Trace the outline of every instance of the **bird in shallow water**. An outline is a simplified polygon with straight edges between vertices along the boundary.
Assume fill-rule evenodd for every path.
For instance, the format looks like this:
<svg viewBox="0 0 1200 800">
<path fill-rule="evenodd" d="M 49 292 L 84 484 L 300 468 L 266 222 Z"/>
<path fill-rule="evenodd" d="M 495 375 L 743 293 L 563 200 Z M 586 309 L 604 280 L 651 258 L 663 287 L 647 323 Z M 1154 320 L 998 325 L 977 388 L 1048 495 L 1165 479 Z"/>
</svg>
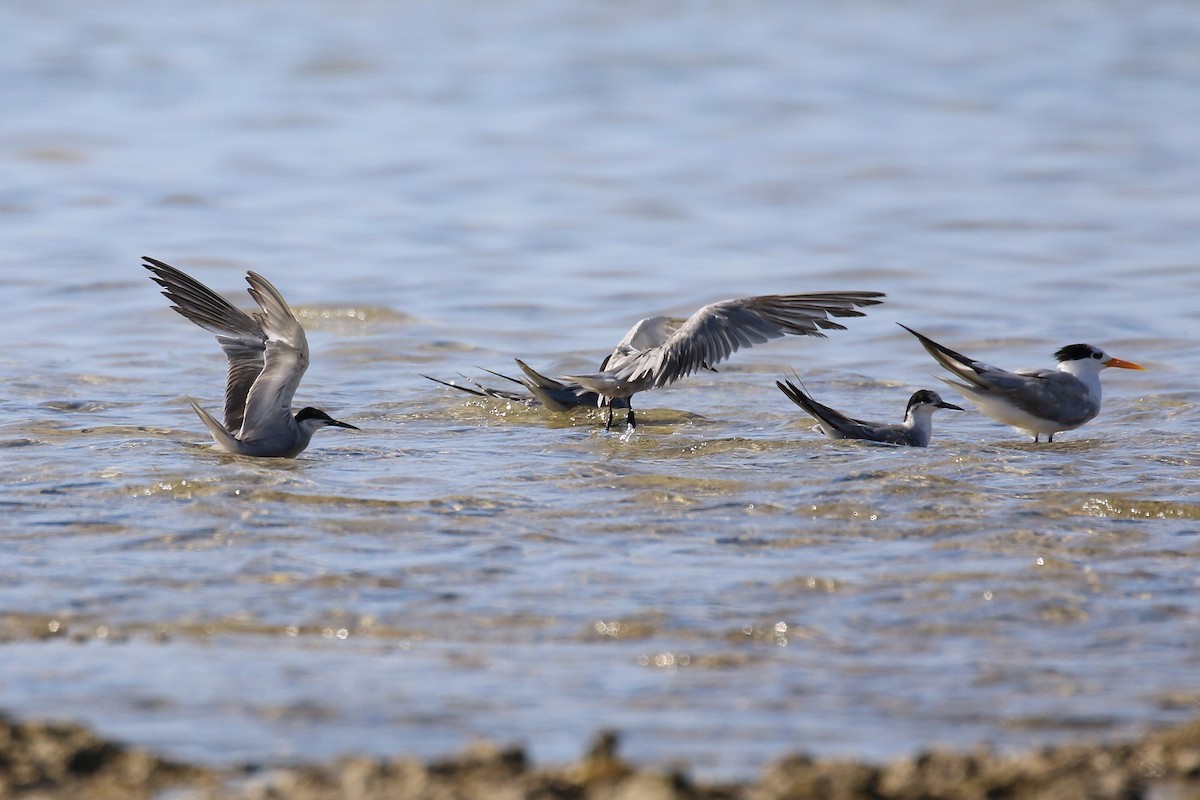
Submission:
<svg viewBox="0 0 1200 800">
<path fill-rule="evenodd" d="M 814 400 L 795 384 L 786 381 L 776 381 L 777 387 L 790 399 L 811 416 L 817 419 L 822 432 L 831 439 L 858 439 L 882 443 L 920 447 L 928 446 L 932 433 L 932 416 L 937 409 L 965 410 L 958 406 L 944 401 L 936 392 L 929 390 L 919 390 L 912 395 L 907 405 L 903 423 L 885 423 L 865 421 L 849 417 Z"/>
<path fill-rule="evenodd" d="M 961 379 L 964 383 L 938 377 L 974 403 L 986 415 L 1000 422 L 1033 434 L 1036 443 L 1044 433 L 1050 443 L 1055 433 L 1080 427 L 1097 416 L 1101 407 L 1100 371 L 1110 367 L 1143 370 L 1141 365 L 1109 356 L 1099 348 L 1089 344 L 1073 344 L 1062 347 L 1055 354 L 1057 369 L 1026 369 L 1010 372 L 975 360 L 935 342 L 917 331 L 900 325 L 917 338 L 938 363 Z"/>
<path fill-rule="evenodd" d="M 522 373 L 522 377 L 514 377 L 490 370 L 483 370 L 496 377 L 523 387 L 525 392 L 486 386 L 472 379 L 463 376 L 470 386 L 441 380 L 427 375 L 422 376 L 434 382 L 472 395 L 522 403 L 528 407 L 543 407 L 553 412 L 564 413 L 580 408 L 604 407 L 603 397 L 576 382 L 559 380 L 540 373 L 520 359 L 514 359 Z M 645 348 L 661 345 L 670 334 L 685 322 L 686 318 L 660 317 L 641 321 L 627 336 L 635 346 Z M 626 409 L 630 407 L 629 398 L 616 398 L 610 409 Z M 604 371 L 611 358 L 611 354 L 602 360 L 598 370 Z M 702 369 L 717 372 L 712 368 L 703 364 Z"/>
<path fill-rule="evenodd" d="M 594 392 L 599 406 L 608 408 L 606 430 L 612 426 L 614 408 L 629 402 L 635 393 L 666 386 L 701 369 L 711 369 L 739 349 L 790 334 L 823 337 L 825 330 L 841 330 L 845 327 L 832 319 L 864 316 L 858 308 L 880 304 L 885 295 L 878 292 L 828 292 L 807 294 L 752 296 L 721 301 L 704 306 L 687 318 L 653 317 L 641 320 L 630 329 L 597 373 L 564 376 L 561 381 L 579 384 L 578 394 Z M 634 410 L 628 405 L 626 418 L 630 429 L 636 425 Z"/>
<path fill-rule="evenodd" d="M 150 271 L 175 311 L 215 335 L 229 361 L 223 425 L 191 399 L 187 398 L 221 450 L 238 455 L 293 458 L 307 447 L 315 430 L 331 426 L 359 430 L 353 425 L 333 419 L 323 411 L 307 406 L 293 416 L 291 405 L 295 391 L 309 363 L 309 349 L 303 329 L 279 292 L 265 279 L 253 271 L 247 272 L 248 291 L 261 310 L 248 315 L 191 277 L 161 261 L 145 256 L 143 266 Z"/>
</svg>

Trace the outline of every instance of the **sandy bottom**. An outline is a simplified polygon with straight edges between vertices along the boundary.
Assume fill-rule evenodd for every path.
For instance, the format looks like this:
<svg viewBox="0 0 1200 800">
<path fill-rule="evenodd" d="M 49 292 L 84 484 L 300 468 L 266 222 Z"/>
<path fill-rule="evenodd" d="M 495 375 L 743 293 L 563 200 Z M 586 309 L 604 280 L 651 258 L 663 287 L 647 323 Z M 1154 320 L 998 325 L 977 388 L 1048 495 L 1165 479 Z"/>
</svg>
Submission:
<svg viewBox="0 0 1200 800">
<path fill-rule="evenodd" d="M 685 774 L 639 771 L 620 759 L 614 734 L 599 734 L 590 751 L 574 764 L 541 768 L 532 766 L 521 749 L 479 746 L 451 759 L 422 763 L 412 759 L 345 758 L 332 763 L 265 768 L 250 766 L 219 770 L 166 761 L 148 752 L 101 739 L 82 726 L 0 720 L 0 798 L 40 798 L 198 800 L 285 798 L 292 800 L 517 800 L 525 798 L 543 800 L 727 800 L 820 800 L 950 798 L 1009 798 L 1195 800 L 1200 797 L 1200 720 L 1122 744 L 1049 748 L 1021 756 L 999 756 L 986 751 L 959 753 L 936 751 L 882 765 L 791 756 L 769 765 L 758 779 L 748 783 L 704 785 L 692 783 Z"/>
</svg>

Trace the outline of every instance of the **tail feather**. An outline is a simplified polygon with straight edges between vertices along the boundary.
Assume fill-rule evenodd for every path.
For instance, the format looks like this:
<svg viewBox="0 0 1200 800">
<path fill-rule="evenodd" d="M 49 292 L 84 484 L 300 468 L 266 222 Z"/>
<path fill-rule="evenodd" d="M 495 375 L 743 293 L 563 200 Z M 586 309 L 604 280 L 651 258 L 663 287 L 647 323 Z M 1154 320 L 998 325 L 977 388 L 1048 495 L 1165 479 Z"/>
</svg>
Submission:
<svg viewBox="0 0 1200 800">
<path fill-rule="evenodd" d="M 983 389 L 974 385 L 965 384 L 940 376 L 933 376 L 952 388 L 969 400 L 974 400 L 984 393 Z"/>
<path fill-rule="evenodd" d="M 590 374 L 562 376 L 564 379 L 578 384 L 584 389 L 597 393 L 602 398 L 606 397 L 614 390 L 619 388 L 620 382 L 612 374 L 604 372 Z"/>
<path fill-rule="evenodd" d="M 565 402 L 559 396 L 568 396 L 572 388 L 559 381 L 544 375 L 533 369 L 520 359 L 514 359 L 524 376 L 521 382 L 525 388 L 549 410 L 558 413 L 566 412 L 579 405 L 579 403 Z"/>
<path fill-rule="evenodd" d="M 199 405 L 193 398 L 186 398 L 209 431 L 216 445 L 225 452 L 238 453 L 238 441 L 221 423 Z"/>
<path fill-rule="evenodd" d="M 431 381 L 442 385 L 451 388 L 473 395 L 483 397 L 487 396 L 483 391 L 477 390 L 469 387 L 456 384 L 426 375 L 421 376 Z"/>
<path fill-rule="evenodd" d="M 978 375 L 986 366 L 967 356 L 938 343 L 901 323 L 896 323 L 915 336 L 926 350 L 939 364 L 965 381 L 981 388 L 987 388 L 985 384 L 979 380 Z"/>
<path fill-rule="evenodd" d="M 520 359 L 513 359 L 525 376 L 527 380 L 521 382 L 525 384 L 528 389 L 531 384 L 543 389 L 565 389 L 567 387 L 559 381 L 542 374 L 530 367 Z"/>
<path fill-rule="evenodd" d="M 463 375 L 463 379 L 472 385 L 469 386 L 441 380 L 427 375 L 422 375 L 422 377 L 439 384 L 474 396 L 497 399 L 529 405 L 536 404 L 532 399 L 516 392 L 486 386 Z M 520 382 L 497 373 L 490 373 L 518 383 Z"/>
<path fill-rule="evenodd" d="M 777 381 L 776 385 L 784 394 L 807 413 L 819 422 L 833 430 L 839 430 L 838 419 L 841 415 L 834 410 L 815 401 L 794 384 L 789 381 Z"/>
<path fill-rule="evenodd" d="M 517 378 L 488 369 L 480 367 L 481 370 L 496 377 L 521 386 L 525 386 L 524 382 Z"/>
</svg>

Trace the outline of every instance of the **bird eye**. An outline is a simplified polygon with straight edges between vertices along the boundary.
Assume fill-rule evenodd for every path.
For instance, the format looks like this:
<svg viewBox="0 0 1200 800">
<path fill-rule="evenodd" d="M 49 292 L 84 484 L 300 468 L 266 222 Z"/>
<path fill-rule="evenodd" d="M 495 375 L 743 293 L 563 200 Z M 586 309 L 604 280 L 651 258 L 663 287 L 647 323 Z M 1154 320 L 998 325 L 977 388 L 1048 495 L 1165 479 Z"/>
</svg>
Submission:
<svg viewBox="0 0 1200 800">
<path fill-rule="evenodd" d="M 1091 357 L 1098 360 L 1102 358 L 1102 354 L 1098 352 L 1094 352 Z"/>
</svg>

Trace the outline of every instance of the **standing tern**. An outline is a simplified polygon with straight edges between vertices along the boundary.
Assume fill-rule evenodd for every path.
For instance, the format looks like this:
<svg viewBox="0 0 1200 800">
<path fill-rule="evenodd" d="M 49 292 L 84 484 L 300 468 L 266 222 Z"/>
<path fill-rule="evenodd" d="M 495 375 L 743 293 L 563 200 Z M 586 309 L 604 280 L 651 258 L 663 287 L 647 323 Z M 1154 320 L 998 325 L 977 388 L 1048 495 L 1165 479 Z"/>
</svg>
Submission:
<svg viewBox="0 0 1200 800">
<path fill-rule="evenodd" d="M 323 411 L 307 406 L 293 416 L 291 405 L 295 391 L 310 361 L 305 332 L 280 293 L 265 279 L 253 271 L 247 272 L 248 292 L 262 310 L 249 316 L 191 277 L 161 261 L 144 256 L 144 264 L 178 313 L 215 335 L 229 361 L 225 399 L 224 426 L 189 397 L 191 405 L 210 432 L 217 446 L 228 453 L 262 457 L 295 457 L 307 447 L 315 430 L 330 426 L 359 430 L 354 425 L 333 419 Z"/>
<path fill-rule="evenodd" d="M 1040 442 L 1040 434 L 1047 434 L 1047 442 L 1052 442 L 1055 433 L 1080 427 L 1097 416 L 1101 406 L 1100 372 L 1107 367 L 1141 370 L 1146 369 L 1138 364 L 1109 356 L 1099 348 L 1088 344 L 1073 344 L 1062 347 L 1055 354 L 1058 369 L 1025 369 L 1011 372 L 977 361 L 941 345 L 912 329 L 901 325 L 916 337 L 937 362 L 966 383 L 938 377 L 976 404 L 983 413 L 998 421 L 1033 434 L 1035 442 Z"/>
<path fill-rule="evenodd" d="M 564 376 L 562 380 L 579 384 L 578 394 L 593 392 L 598 396 L 597 405 L 608 408 L 607 429 L 612 425 L 614 407 L 625 404 L 638 392 L 666 386 L 701 369 L 710 369 L 739 349 L 790 334 L 824 337 L 823 330 L 841 330 L 845 327 L 832 318 L 864 316 L 857 308 L 879 304 L 885 295 L 878 292 L 829 292 L 808 294 L 755 296 L 726 300 L 704 306 L 687 318 L 653 317 L 641 320 L 633 326 L 596 373 Z M 632 406 L 627 406 L 627 423 L 632 429 L 636 423 Z"/>
<path fill-rule="evenodd" d="M 928 446 L 932 433 L 932 415 L 938 409 L 965 410 L 958 406 L 944 401 L 937 392 L 929 390 L 920 390 L 914 393 L 908 401 L 904 421 L 898 424 L 873 422 L 851 418 L 814 400 L 795 384 L 786 381 L 776 381 L 777 387 L 790 399 L 811 416 L 817 419 L 822 432 L 831 439 L 858 439 L 890 444 L 924 447 Z"/>
</svg>

